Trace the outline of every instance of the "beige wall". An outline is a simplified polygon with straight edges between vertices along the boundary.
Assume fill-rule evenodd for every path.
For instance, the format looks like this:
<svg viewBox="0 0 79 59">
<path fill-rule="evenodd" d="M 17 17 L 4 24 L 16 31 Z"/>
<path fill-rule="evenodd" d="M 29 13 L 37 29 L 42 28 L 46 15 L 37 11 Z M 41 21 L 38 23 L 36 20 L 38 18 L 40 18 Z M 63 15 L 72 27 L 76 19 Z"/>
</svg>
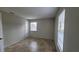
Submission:
<svg viewBox="0 0 79 59">
<path fill-rule="evenodd" d="M 37 22 L 37 31 L 35 32 L 30 32 L 30 36 L 40 38 L 50 39 L 54 39 L 54 28 L 53 19 L 40 19 L 36 20 L 31 20 L 30 22 L 34 21 Z"/>
<path fill-rule="evenodd" d="M 25 23 L 27 22 L 28 25 L 28 22 L 27 20 L 15 15 L 10 14 L 5 12 L 2 12 L 2 18 L 3 30 L 3 34 L 4 42 L 4 46 L 7 47 L 17 42 L 18 42 L 28 36 L 28 32 L 28 27 L 25 26 L 27 26 Z M 27 30 L 25 30 L 26 28 L 27 28 Z"/>
</svg>

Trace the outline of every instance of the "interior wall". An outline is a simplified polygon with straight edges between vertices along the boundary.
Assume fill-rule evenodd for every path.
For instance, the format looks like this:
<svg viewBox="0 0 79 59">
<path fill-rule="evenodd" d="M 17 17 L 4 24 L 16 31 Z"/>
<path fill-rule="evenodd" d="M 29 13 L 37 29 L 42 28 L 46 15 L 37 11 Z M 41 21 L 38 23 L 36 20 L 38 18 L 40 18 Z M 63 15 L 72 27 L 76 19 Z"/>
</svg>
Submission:
<svg viewBox="0 0 79 59">
<path fill-rule="evenodd" d="M 38 38 L 42 38 L 49 39 L 54 39 L 54 28 L 53 19 L 38 19 L 36 20 L 30 20 L 30 22 L 34 22 L 33 21 L 37 22 L 37 31 L 35 32 L 36 31 L 32 32 L 34 31 L 30 31 L 30 36 Z"/>
<path fill-rule="evenodd" d="M 3 34 L 2 23 L 2 13 L 0 11 L 0 52 L 4 52 L 4 43 Z"/>
<path fill-rule="evenodd" d="M 26 37 L 28 36 L 28 26 L 27 28 L 28 24 L 28 21 L 25 19 L 21 17 L 17 16 L 13 14 L 5 13 L 7 12 L 2 12 L 2 17 L 3 31 L 4 45 L 6 47 L 7 47 L 15 43 L 20 41 L 21 40 L 22 40 Z"/>
<path fill-rule="evenodd" d="M 71 8 L 65 8 L 66 10 L 66 14 L 65 27 L 65 31 L 64 44 L 64 51 L 71 52 L 75 52 L 79 51 L 79 8 L 73 8 L 69 7 Z"/>
<path fill-rule="evenodd" d="M 64 47 L 63 51 L 66 52 L 78 52 L 79 50 L 79 45 L 78 47 L 79 43 L 79 25 L 78 27 L 79 23 L 79 8 L 75 8 L 69 7 L 71 8 L 65 8 L 65 22 L 64 35 L 64 46 L 62 47 Z M 61 12 L 62 8 L 58 11 L 55 21 L 55 42 L 57 50 L 58 52 L 59 50 L 57 46 L 57 36 L 58 22 L 58 16 Z"/>
</svg>

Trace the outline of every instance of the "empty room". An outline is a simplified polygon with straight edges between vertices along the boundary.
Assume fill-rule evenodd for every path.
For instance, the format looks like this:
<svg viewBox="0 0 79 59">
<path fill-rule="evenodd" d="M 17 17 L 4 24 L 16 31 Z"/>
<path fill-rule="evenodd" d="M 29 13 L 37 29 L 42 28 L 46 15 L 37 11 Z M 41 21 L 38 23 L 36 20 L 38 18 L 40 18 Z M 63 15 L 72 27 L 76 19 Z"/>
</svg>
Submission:
<svg viewBox="0 0 79 59">
<path fill-rule="evenodd" d="M 0 7 L 0 52 L 74 52 L 79 51 L 79 39 L 78 41 L 79 37 L 79 25 L 78 27 L 79 23 L 79 8 L 63 7 Z"/>
</svg>

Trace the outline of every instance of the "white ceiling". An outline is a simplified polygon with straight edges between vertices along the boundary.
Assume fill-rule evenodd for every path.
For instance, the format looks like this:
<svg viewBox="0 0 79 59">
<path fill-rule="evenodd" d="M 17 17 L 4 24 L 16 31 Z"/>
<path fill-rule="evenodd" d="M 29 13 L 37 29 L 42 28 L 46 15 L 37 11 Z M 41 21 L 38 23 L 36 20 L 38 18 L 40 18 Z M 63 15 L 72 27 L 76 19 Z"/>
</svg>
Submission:
<svg viewBox="0 0 79 59">
<path fill-rule="evenodd" d="M 1 10 L 8 12 L 12 12 L 17 15 L 18 15 L 27 19 L 33 19 L 46 18 L 54 17 L 58 8 L 54 7 L 0 7 L 0 11 Z"/>
</svg>

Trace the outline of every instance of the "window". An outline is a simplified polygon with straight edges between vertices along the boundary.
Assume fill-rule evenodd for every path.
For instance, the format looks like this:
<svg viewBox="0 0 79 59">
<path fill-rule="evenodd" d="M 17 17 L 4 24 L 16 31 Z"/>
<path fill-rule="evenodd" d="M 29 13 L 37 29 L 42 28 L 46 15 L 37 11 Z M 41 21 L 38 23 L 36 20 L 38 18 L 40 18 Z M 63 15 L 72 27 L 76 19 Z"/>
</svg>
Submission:
<svg viewBox="0 0 79 59">
<path fill-rule="evenodd" d="M 31 22 L 30 25 L 30 31 L 37 31 L 37 22 Z"/>
<path fill-rule="evenodd" d="M 57 44 L 61 52 L 62 50 L 63 52 L 63 46 L 64 34 L 64 27 L 65 15 L 65 10 L 63 10 L 59 16 L 58 19 L 58 35 Z"/>
<path fill-rule="evenodd" d="M 29 27 L 28 28 L 29 25 L 27 20 L 26 19 L 25 26 L 25 33 L 28 33 Z"/>
</svg>

